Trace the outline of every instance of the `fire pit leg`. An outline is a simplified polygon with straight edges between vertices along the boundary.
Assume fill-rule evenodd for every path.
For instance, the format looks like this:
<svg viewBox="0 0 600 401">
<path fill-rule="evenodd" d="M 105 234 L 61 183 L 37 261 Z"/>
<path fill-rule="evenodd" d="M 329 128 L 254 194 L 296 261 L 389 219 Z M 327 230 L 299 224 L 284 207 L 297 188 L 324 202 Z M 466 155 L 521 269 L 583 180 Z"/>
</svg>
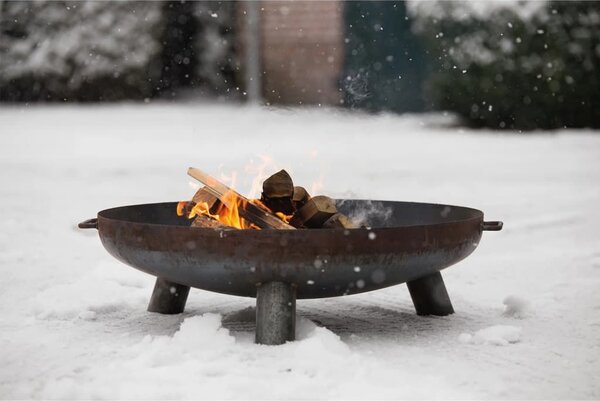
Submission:
<svg viewBox="0 0 600 401">
<path fill-rule="evenodd" d="M 430 315 L 445 316 L 454 313 L 454 311 L 440 271 L 430 275 L 407 283 L 408 288 L 415 308 L 418 315 Z"/>
<path fill-rule="evenodd" d="M 147 310 L 150 312 L 165 314 L 178 314 L 184 311 L 190 287 L 174 283 L 159 277 L 156 280 L 153 292 Z"/>
<path fill-rule="evenodd" d="M 255 341 L 257 344 L 278 345 L 295 339 L 296 301 L 296 287 L 290 284 L 279 282 L 270 282 L 261 284 L 257 287 L 256 304 L 256 334 Z"/>
</svg>

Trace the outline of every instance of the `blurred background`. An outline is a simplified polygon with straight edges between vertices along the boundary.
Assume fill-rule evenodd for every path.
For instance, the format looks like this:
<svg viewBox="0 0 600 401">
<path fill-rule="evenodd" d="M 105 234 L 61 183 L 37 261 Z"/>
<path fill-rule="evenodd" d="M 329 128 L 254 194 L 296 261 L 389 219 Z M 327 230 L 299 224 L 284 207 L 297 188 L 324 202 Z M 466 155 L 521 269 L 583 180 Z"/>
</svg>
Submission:
<svg viewBox="0 0 600 401">
<path fill-rule="evenodd" d="M 333 106 L 352 110 L 406 112 L 447 111 L 456 114 L 465 125 L 498 129 L 526 130 L 600 126 L 600 2 L 493 1 L 479 2 L 453 1 L 352 1 L 257 1 L 253 2 L 231 1 L 41 1 L 29 2 L 0 0 L 0 101 L 5 102 L 89 102 L 209 99 L 227 102 L 249 102 L 270 105 L 299 105 Z"/>
<path fill-rule="evenodd" d="M 600 247 L 600 73 L 600 2 L 591 1 L 226 1 L 0 1 L 0 278 L 0 367 L 0 399 L 444 399 L 600 399 Z M 188 200 L 198 188 L 185 173 L 189 166 L 198 167 L 252 198 L 263 179 L 282 168 L 314 196 L 423 202 L 474 207 L 484 212 L 486 221 L 504 220 L 502 232 L 486 234 L 473 255 L 443 273 L 457 314 L 444 318 L 417 318 L 405 285 L 348 297 L 298 302 L 299 327 L 320 326 L 298 342 L 269 350 L 253 344 L 253 299 L 193 290 L 183 315 L 159 316 L 145 312 L 155 279 L 126 266 L 106 253 L 93 230 L 79 230 L 77 224 L 108 208 L 131 204 Z M 481 345 L 465 341 L 499 329 L 520 333 L 520 339 Z"/>
</svg>

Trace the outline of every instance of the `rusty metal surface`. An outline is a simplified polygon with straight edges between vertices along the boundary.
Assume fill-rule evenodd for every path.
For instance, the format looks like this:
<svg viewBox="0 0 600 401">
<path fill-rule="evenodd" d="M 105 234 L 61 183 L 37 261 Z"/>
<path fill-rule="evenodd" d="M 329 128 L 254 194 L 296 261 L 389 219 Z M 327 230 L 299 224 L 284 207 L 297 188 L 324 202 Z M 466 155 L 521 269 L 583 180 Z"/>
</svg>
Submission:
<svg viewBox="0 0 600 401">
<path fill-rule="evenodd" d="M 317 298 L 353 294 L 382 288 L 421 278 L 458 262 L 474 251 L 480 241 L 483 225 L 483 213 L 479 210 L 455 206 L 419 203 L 355 200 L 337 200 L 339 210 L 348 215 L 365 215 L 371 229 L 256 230 L 217 229 L 189 227 L 190 221 L 175 215 L 176 202 L 128 206 L 104 210 L 98 213 L 97 227 L 104 247 L 117 259 L 144 272 L 184 285 L 227 294 L 254 297 L 257 283 L 276 281 L 291 283 L 297 287 L 297 298 Z"/>
</svg>

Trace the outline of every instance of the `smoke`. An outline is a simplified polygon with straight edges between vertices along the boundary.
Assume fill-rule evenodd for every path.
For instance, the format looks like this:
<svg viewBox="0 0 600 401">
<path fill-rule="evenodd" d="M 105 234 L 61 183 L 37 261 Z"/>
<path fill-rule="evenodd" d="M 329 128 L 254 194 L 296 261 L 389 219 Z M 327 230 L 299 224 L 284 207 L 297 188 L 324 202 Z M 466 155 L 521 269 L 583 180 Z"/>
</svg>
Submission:
<svg viewBox="0 0 600 401">
<path fill-rule="evenodd" d="M 386 224 L 384 223 L 392 217 L 392 208 L 384 206 L 383 202 L 367 200 L 369 201 L 362 201 L 355 206 L 351 211 L 348 216 L 356 225 L 369 227 L 374 226 L 381 226 Z"/>
</svg>

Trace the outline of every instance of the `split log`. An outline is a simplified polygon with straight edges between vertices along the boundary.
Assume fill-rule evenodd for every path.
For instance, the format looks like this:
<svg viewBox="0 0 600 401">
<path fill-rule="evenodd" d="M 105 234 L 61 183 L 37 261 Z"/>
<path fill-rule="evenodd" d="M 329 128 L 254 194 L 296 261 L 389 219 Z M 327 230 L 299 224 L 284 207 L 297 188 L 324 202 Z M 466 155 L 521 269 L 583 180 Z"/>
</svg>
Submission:
<svg viewBox="0 0 600 401">
<path fill-rule="evenodd" d="M 336 213 L 323 223 L 323 228 L 358 228 L 358 226 L 349 218 L 345 215 L 341 213 Z"/>
<path fill-rule="evenodd" d="M 291 198 L 294 191 L 294 187 L 292 179 L 288 173 L 284 170 L 280 170 L 280 171 L 272 175 L 263 182 L 263 195 L 268 198 Z"/>
<path fill-rule="evenodd" d="M 191 225 L 191 227 L 214 228 L 227 228 L 230 227 L 222 223 L 217 220 L 202 214 L 199 214 L 193 221 Z"/>
<path fill-rule="evenodd" d="M 221 204 L 217 197 L 210 193 L 210 192 L 206 187 L 202 187 L 197 191 L 192 199 L 194 203 L 206 202 L 211 213 L 215 213 L 218 208 Z"/>
<path fill-rule="evenodd" d="M 292 179 L 284 169 L 267 178 L 263 183 L 263 191 L 261 195 L 261 202 L 274 212 L 279 212 L 290 216 L 295 210 L 292 201 L 292 197 L 294 190 Z"/>
<path fill-rule="evenodd" d="M 337 213 L 337 209 L 334 200 L 326 196 L 315 196 L 306 202 L 306 204 L 295 213 L 289 223 L 295 227 L 320 228 L 331 217 Z"/>
<path fill-rule="evenodd" d="M 239 206 L 237 211 L 241 217 L 250 222 L 263 229 L 296 229 L 272 214 L 253 204 L 248 199 L 211 176 L 195 168 L 188 168 L 189 175 L 206 185 L 206 190 L 219 199 L 226 207 L 230 208 Z"/>
<path fill-rule="evenodd" d="M 295 186 L 292 198 L 292 203 L 296 211 L 306 204 L 307 201 L 311 198 L 310 196 L 304 187 L 299 186 Z"/>
<path fill-rule="evenodd" d="M 187 201 L 179 202 L 177 209 L 177 214 L 180 216 L 189 216 L 195 206 L 199 203 L 206 203 L 208 209 L 213 215 L 218 209 L 221 204 L 219 200 L 206 189 L 206 186 L 198 190 L 193 197 L 192 201 Z"/>
<path fill-rule="evenodd" d="M 194 211 L 194 210 L 198 204 L 192 200 L 188 202 L 179 202 L 177 212 L 178 216 L 185 217 L 189 219 L 190 214 L 194 212 L 192 219 L 191 227 L 211 227 L 209 228 L 227 227 L 227 225 L 221 223 L 217 220 L 204 214 L 198 210 Z M 206 207 L 202 207 L 202 211 L 209 211 Z M 207 205 L 207 202 L 201 202 Z"/>
<path fill-rule="evenodd" d="M 199 189 L 193 197 L 192 202 L 197 203 L 205 202 L 207 204 L 209 212 L 215 214 L 220 206 L 221 206 L 221 202 L 204 187 Z M 191 227 L 219 228 L 227 227 L 226 225 L 212 218 L 205 215 L 199 214 L 194 220 L 191 225 Z"/>
</svg>

